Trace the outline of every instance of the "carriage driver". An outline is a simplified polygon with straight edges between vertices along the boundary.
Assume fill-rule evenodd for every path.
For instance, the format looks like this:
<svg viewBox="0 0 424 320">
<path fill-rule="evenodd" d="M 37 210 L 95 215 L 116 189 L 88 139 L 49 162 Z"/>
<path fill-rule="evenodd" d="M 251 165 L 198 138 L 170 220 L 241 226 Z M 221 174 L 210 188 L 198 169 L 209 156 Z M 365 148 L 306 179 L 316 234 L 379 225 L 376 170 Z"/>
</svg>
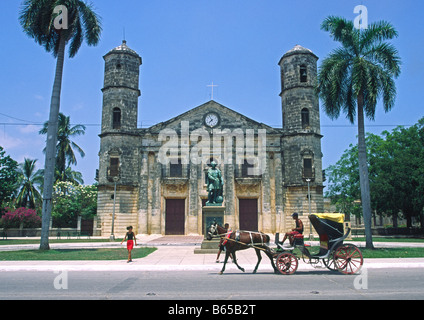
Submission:
<svg viewBox="0 0 424 320">
<path fill-rule="evenodd" d="M 298 217 L 298 212 L 297 214 L 296 212 L 292 214 L 293 219 L 295 220 L 296 226 L 291 232 L 286 233 L 283 239 L 282 244 L 284 244 L 284 242 L 288 237 L 289 239 L 290 245 L 293 246 L 294 236 L 298 234 L 303 234 L 303 223 Z"/>
</svg>

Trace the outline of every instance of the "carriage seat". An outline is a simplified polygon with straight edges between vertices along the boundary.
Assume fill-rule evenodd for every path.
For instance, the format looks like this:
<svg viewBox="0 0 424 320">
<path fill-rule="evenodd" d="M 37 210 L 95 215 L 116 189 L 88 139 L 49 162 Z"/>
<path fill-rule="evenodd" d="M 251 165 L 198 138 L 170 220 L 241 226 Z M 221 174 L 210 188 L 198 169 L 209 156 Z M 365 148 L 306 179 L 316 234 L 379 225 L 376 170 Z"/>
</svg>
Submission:
<svg viewBox="0 0 424 320">
<path fill-rule="evenodd" d="M 293 234 L 294 244 L 297 245 L 304 245 L 304 238 L 303 234 L 295 234 L 294 236 Z"/>
</svg>

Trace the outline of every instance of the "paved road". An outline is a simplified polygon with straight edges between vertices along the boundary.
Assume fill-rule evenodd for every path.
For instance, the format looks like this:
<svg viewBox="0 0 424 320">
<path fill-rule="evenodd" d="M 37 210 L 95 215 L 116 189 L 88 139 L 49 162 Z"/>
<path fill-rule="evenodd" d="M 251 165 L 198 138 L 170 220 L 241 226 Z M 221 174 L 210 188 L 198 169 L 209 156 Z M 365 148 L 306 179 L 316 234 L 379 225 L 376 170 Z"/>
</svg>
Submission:
<svg viewBox="0 0 424 320">
<path fill-rule="evenodd" d="M 268 272 L 262 272 L 255 275 L 234 270 L 223 275 L 219 275 L 210 271 L 138 271 L 134 272 L 122 271 L 38 271 L 0 272 L 0 300 L 11 299 L 141 299 L 158 300 L 168 299 L 189 300 L 194 299 L 207 300 L 236 299 L 240 300 L 305 299 L 424 299 L 424 269 L 420 268 L 390 269 L 380 268 L 376 269 L 365 269 L 360 276 L 348 276 L 324 270 L 300 271 L 291 276 L 275 275 Z"/>
</svg>

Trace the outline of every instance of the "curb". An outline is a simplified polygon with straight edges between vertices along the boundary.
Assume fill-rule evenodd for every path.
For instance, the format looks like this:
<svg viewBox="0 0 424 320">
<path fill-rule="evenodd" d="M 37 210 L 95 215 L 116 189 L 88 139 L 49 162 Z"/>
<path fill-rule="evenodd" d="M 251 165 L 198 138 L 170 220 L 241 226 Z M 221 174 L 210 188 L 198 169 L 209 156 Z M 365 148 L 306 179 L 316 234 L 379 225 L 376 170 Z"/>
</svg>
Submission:
<svg viewBox="0 0 424 320">
<path fill-rule="evenodd" d="M 136 258 L 134 262 L 129 264 L 124 261 L 103 262 L 83 261 L 79 265 L 77 260 L 68 263 L 60 262 L 55 263 L 50 261 L 45 261 L 41 264 L 25 264 L 27 263 L 8 265 L 0 265 L 0 272 L 35 271 L 153 271 L 157 272 L 166 271 L 210 271 L 219 272 L 222 268 L 222 264 L 181 264 L 177 265 L 153 264 L 138 264 Z M 407 261 L 398 262 L 397 259 L 387 259 L 391 261 L 385 261 L 385 259 L 366 259 L 362 268 L 371 269 L 389 269 L 412 268 L 424 268 L 424 259 L 418 258 L 408 258 Z M 316 267 L 300 262 L 297 271 L 328 271 L 326 267 L 320 266 Z M 273 271 L 272 267 L 267 265 L 259 265 L 258 273 Z M 226 272 L 233 271 L 241 272 L 234 264 L 228 263 L 226 267 Z M 247 274 L 253 271 L 255 265 L 243 265 Z"/>
</svg>

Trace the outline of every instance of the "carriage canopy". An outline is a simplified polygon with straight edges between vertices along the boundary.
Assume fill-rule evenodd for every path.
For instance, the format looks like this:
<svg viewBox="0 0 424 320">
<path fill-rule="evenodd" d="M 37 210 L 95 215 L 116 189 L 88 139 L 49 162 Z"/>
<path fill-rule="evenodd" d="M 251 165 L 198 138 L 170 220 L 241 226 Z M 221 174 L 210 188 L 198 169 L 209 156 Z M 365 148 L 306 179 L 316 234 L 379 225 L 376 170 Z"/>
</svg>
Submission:
<svg viewBox="0 0 424 320">
<path fill-rule="evenodd" d="M 343 227 L 344 219 L 344 214 L 338 213 L 315 213 L 308 216 L 313 226 L 317 232 L 320 236 L 327 235 L 329 240 L 337 239 L 344 235 L 344 225 Z"/>
</svg>

